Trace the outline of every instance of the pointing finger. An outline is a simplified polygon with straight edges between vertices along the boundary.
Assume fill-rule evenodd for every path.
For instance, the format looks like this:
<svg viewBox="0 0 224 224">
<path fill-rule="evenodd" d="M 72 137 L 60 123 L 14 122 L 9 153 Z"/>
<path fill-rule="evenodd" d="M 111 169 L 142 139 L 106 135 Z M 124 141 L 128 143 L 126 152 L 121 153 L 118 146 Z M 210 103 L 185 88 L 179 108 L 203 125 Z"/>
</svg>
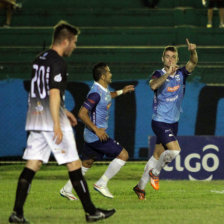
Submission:
<svg viewBox="0 0 224 224">
<path fill-rule="evenodd" d="M 189 38 L 186 38 L 186 42 L 189 47 L 190 43 L 188 39 Z"/>
</svg>

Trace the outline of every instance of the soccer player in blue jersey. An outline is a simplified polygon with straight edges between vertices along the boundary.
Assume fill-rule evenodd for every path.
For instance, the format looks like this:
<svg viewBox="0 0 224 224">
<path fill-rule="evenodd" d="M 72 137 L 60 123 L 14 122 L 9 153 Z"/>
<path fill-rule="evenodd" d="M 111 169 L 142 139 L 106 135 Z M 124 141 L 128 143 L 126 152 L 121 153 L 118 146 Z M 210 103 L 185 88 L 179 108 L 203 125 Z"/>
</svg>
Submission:
<svg viewBox="0 0 224 224">
<path fill-rule="evenodd" d="M 113 198 L 113 196 L 110 192 L 107 186 L 108 181 L 118 173 L 122 166 L 124 166 L 128 158 L 128 152 L 117 142 L 109 137 L 106 131 L 108 127 L 109 111 L 111 104 L 111 99 L 123 94 L 134 91 L 134 85 L 128 85 L 122 89 L 111 93 L 108 87 L 111 82 L 112 76 L 110 69 L 108 65 L 104 63 L 98 63 L 93 69 L 93 73 L 94 83 L 91 89 L 88 94 L 86 99 L 81 108 L 78 115 L 83 122 L 86 126 L 84 130 L 84 146 L 82 160 L 82 170 L 83 176 L 96 160 L 101 160 L 104 155 L 114 158 L 101 178 L 94 184 L 94 189 L 99 192 L 104 196 L 109 198 Z M 69 180 L 64 187 L 60 190 L 60 194 L 65 197 L 71 200 L 75 200 L 75 196 L 72 193 L 72 186 Z"/>
<path fill-rule="evenodd" d="M 154 92 L 152 121 L 151 125 L 157 139 L 153 154 L 146 164 L 142 177 L 137 185 L 133 189 L 140 200 L 145 199 L 145 187 L 151 178 L 151 185 L 155 190 L 159 190 L 159 175 L 163 167 L 174 159 L 179 154 L 181 149 L 177 140 L 178 123 L 181 110 L 181 104 L 184 96 L 186 79 L 195 68 L 198 62 L 198 58 L 195 44 L 190 43 L 188 39 L 186 40 L 190 54 L 190 58 L 186 65 L 180 68 L 177 66 L 178 58 L 178 52 L 176 47 L 172 46 L 167 46 L 164 50 L 162 57 L 162 61 L 164 65 L 163 69 L 155 71 L 152 76 L 149 85 Z"/>
</svg>

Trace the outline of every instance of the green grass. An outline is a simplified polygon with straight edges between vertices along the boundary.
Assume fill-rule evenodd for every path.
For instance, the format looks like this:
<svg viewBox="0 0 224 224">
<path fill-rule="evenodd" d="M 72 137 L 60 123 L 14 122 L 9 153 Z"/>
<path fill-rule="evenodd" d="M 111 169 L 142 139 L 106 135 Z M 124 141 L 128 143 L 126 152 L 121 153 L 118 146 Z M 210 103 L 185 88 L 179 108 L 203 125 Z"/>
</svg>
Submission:
<svg viewBox="0 0 224 224">
<path fill-rule="evenodd" d="M 92 188 L 93 184 L 102 174 L 107 166 L 105 165 L 95 165 L 86 175 L 92 198 L 97 207 L 108 208 L 116 208 L 117 211 L 114 216 L 98 223 L 129 224 L 151 223 L 162 224 L 218 224 L 223 223 L 224 215 L 224 194 L 219 194 L 211 193 L 211 190 L 224 190 L 224 181 L 199 182 L 183 181 L 176 181 L 160 180 L 160 191 L 155 191 L 148 185 L 146 189 L 146 194 L 147 200 L 143 201 L 138 200 L 132 189 L 136 184 L 141 176 L 144 168 L 144 163 L 135 163 L 131 162 L 126 164 L 117 176 L 109 182 L 109 188 L 116 198 L 108 199 L 103 197 Z M 32 184 L 31 190 L 25 205 L 25 214 L 26 218 L 36 224 L 64 224 L 85 223 L 84 214 L 80 201 L 69 201 L 59 196 L 59 191 L 66 181 L 68 177 L 66 168 L 53 165 L 43 166 L 36 176 Z M 0 224 L 5 224 L 12 209 L 14 202 L 17 180 L 24 165 L 0 165 Z"/>
</svg>

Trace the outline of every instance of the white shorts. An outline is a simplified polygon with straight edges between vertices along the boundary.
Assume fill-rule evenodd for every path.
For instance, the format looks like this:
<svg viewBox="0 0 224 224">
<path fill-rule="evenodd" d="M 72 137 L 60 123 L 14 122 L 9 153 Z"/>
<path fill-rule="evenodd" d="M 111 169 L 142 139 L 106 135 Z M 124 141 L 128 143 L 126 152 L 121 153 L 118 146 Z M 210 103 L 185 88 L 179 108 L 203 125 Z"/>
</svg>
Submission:
<svg viewBox="0 0 224 224">
<path fill-rule="evenodd" d="M 46 163 L 48 162 L 51 152 L 53 153 L 56 160 L 59 165 L 61 164 L 65 164 L 74 161 L 79 160 L 79 156 L 77 151 L 76 144 L 73 132 L 71 131 L 63 132 L 63 137 L 62 141 L 58 146 L 53 139 L 54 133 L 54 132 L 47 131 L 49 132 L 43 131 L 31 131 L 28 138 L 27 142 L 27 146 L 25 150 L 23 155 L 23 159 L 28 160 L 40 160 Z"/>
</svg>

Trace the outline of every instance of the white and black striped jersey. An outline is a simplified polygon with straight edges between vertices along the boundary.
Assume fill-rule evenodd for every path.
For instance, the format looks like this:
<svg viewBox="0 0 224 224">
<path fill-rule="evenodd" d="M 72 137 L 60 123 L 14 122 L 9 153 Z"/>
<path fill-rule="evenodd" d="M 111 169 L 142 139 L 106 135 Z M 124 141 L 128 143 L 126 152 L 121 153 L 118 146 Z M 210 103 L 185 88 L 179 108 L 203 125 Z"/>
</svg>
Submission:
<svg viewBox="0 0 224 224">
<path fill-rule="evenodd" d="M 32 77 L 30 87 L 29 97 L 28 102 L 28 109 L 25 129 L 28 131 L 34 130 L 38 131 L 53 131 L 53 122 L 50 111 L 49 102 L 49 90 L 55 88 L 60 90 L 61 101 L 60 110 L 60 122 L 62 131 L 72 130 L 70 123 L 64 111 L 64 95 L 66 87 L 67 77 L 67 67 L 66 63 L 62 57 L 58 55 L 56 51 L 49 49 L 38 56 L 34 61 L 32 67 Z"/>
</svg>

